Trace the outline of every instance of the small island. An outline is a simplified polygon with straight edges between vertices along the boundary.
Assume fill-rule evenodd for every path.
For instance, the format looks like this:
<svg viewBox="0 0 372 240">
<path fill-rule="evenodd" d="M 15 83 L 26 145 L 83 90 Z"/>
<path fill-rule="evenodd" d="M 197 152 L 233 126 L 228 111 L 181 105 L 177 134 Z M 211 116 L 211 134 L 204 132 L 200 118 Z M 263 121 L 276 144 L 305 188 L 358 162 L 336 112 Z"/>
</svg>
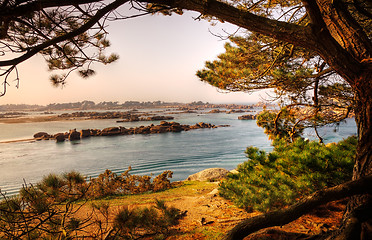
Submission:
<svg viewBox="0 0 372 240">
<path fill-rule="evenodd" d="M 39 140 L 48 140 L 52 139 L 57 141 L 55 142 L 63 142 L 67 139 L 71 141 L 78 140 L 89 137 L 106 136 L 128 135 L 139 134 L 151 134 L 171 132 L 179 132 L 192 130 L 194 129 L 209 128 L 228 127 L 228 125 L 219 125 L 217 126 L 209 123 L 205 123 L 201 122 L 194 125 L 182 125 L 176 122 L 171 122 L 161 121 L 159 125 L 152 124 L 148 126 L 143 126 L 131 128 L 120 127 L 110 127 L 102 129 L 83 129 L 79 131 L 75 129 L 69 131 L 64 133 L 57 133 L 51 135 L 45 132 L 39 132 L 33 135 L 34 139 Z"/>
</svg>

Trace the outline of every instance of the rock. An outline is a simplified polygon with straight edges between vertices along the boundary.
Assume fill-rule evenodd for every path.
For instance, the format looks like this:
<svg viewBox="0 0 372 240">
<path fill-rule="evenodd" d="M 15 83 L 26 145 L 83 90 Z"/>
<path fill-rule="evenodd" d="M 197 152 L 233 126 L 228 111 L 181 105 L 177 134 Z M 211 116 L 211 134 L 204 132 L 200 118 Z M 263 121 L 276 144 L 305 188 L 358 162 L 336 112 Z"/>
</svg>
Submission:
<svg viewBox="0 0 372 240">
<path fill-rule="evenodd" d="M 230 125 L 218 125 L 213 128 L 227 127 L 230 127 Z"/>
<path fill-rule="evenodd" d="M 39 132 L 35 134 L 34 134 L 33 138 L 34 136 L 34 138 L 47 139 L 51 137 L 48 133 L 44 132 Z"/>
<path fill-rule="evenodd" d="M 125 135 L 129 134 L 129 129 L 127 129 L 124 127 L 119 126 L 120 132 L 120 134 Z"/>
<path fill-rule="evenodd" d="M 197 173 L 191 175 L 185 180 L 192 181 L 215 181 L 220 180 L 226 176 L 229 171 L 225 169 L 221 168 L 209 168 Z"/>
<path fill-rule="evenodd" d="M 78 132 L 74 129 L 75 130 L 70 130 L 69 137 L 67 138 L 71 141 L 78 140 L 80 140 L 80 133 Z"/>
<path fill-rule="evenodd" d="M 149 117 L 145 120 L 149 121 L 153 121 L 168 120 L 172 120 L 175 118 L 171 116 L 152 116 L 154 117 Z"/>
<path fill-rule="evenodd" d="M 100 130 L 98 129 L 90 129 L 90 136 L 99 136 L 100 134 Z"/>
<path fill-rule="evenodd" d="M 212 110 L 207 113 L 220 113 L 222 112 L 218 109 L 212 109 Z"/>
<path fill-rule="evenodd" d="M 54 135 L 53 138 L 56 139 L 56 142 L 64 142 L 65 140 L 65 134 L 63 133 L 58 133 Z"/>
<path fill-rule="evenodd" d="M 162 126 L 171 126 L 171 123 L 165 121 L 161 121 L 160 124 Z"/>
<path fill-rule="evenodd" d="M 215 188 L 215 189 L 208 193 L 208 195 L 210 195 L 214 197 L 218 195 L 219 191 L 218 192 L 218 188 Z"/>
<path fill-rule="evenodd" d="M 182 132 L 183 130 L 184 129 L 180 126 L 171 126 L 169 130 L 172 132 Z"/>
<path fill-rule="evenodd" d="M 80 134 L 81 138 L 85 138 L 90 136 L 91 134 L 91 130 L 89 129 L 84 129 L 80 131 Z"/>
<path fill-rule="evenodd" d="M 256 115 L 249 114 L 247 115 L 243 115 L 238 117 L 239 120 L 255 120 L 256 119 Z"/>
<path fill-rule="evenodd" d="M 178 123 L 174 122 L 171 122 L 171 125 L 169 129 L 171 132 L 180 132 L 184 130 L 182 126 Z"/>
<path fill-rule="evenodd" d="M 215 126 L 213 124 L 201 122 L 195 125 L 199 126 L 201 128 L 214 128 Z"/>
<path fill-rule="evenodd" d="M 197 125 L 193 125 L 188 128 L 190 129 L 197 129 L 201 128 Z"/>
<path fill-rule="evenodd" d="M 134 133 L 135 134 L 149 134 L 151 130 L 151 128 L 149 127 L 139 126 L 141 127 L 135 128 Z"/>
<path fill-rule="evenodd" d="M 241 113 L 245 112 L 245 111 L 238 109 L 240 110 L 235 110 L 233 109 L 231 110 L 225 113 L 228 113 L 226 114 L 237 113 Z"/>
<path fill-rule="evenodd" d="M 108 127 L 110 128 L 106 128 L 102 130 L 100 135 L 103 136 L 111 136 L 118 135 L 122 132 L 121 131 L 119 127 Z"/>
<path fill-rule="evenodd" d="M 169 128 L 169 126 L 163 125 L 155 125 L 157 126 L 152 126 L 150 129 L 150 133 L 163 133 L 168 132 Z"/>
</svg>

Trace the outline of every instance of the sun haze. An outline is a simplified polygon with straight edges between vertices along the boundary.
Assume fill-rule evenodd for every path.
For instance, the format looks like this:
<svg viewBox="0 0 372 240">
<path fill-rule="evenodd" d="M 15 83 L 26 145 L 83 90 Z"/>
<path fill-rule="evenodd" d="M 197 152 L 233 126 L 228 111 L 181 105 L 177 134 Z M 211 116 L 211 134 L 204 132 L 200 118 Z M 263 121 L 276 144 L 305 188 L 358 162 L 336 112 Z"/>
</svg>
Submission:
<svg viewBox="0 0 372 240">
<path fill-rule="evenodd" d="M 234 32 L 237 28 L 227 24 L 218 23 L 214 28 L 209 22 L 194 20 L 197 14 L 189 12 L 182 15 L 164 16 L 160 15 L 139 17 L 110 23 L 107 29 L 109 33 L 108 37 L 112 44 L 108 51 L 119 54 L 120 58 L 114 63 L 104 66 L 96 63 L 93 67 L 97 74 L 87 79 L 82 79 L 76 72 L 70 75 L 64 88 L 54 88 L 48 79 L 53 72 L 48 71 L 46 61 L 40 56 L 35 57 L 19 65 L 20 89 L 15 88 L 16 82 L 12 82 L 5 96 L 0 99 L 0 104 L 44 104 L 60 102 L 71 102 L 89 100 L 98 102 L 105 101 L 116 101 L 123 102 L 128 100 L 145 101 L 165 101 L 188 102 L 195 101 L 249 103 L 259 101 L 258 94 L 250 95 L 246 93 L 221 93 L 217 89 L 202 82 L 195 75 L 196 71 L 203 68 L 205 60 L 213 60 L 216 56 L 224 51 L 224 41 L 210 33 L 209 30 L 215 33 L 221 33 L 225 31 Z"/>
</svg>

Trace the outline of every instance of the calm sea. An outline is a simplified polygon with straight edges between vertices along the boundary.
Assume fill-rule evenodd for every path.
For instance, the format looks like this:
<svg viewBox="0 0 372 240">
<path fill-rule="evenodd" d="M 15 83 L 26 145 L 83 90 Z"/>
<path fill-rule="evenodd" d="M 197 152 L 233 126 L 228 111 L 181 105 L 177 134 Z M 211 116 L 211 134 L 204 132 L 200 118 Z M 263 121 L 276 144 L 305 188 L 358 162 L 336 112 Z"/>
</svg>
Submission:
<svg viewBox="0 0 372 240">
<path fill-rule="evenodd" d="M 166 170 L 173 170 L 173 181 L 184 180 L 187 176 L 207 168 L 216 167 L 222 167 L 230 170 L 235 168 L 238 164 L 246 160 L 244 153 L 246 146 L 254 146 L 268 151 L 272 149 L 269 141 L 261 128 L 257 127 L 254 120 L 237 120 L 242 113 L 227 114 L 222 112 L 215 114 L 181 114 L 173 115 L 176 122 L 192 125 L 199 122 L 211 123 L 216 125 L 227 124 L 231 126 L 214 129 L 201 129 L 178 133 L 100 137 L 93 137 L 73 142 L 56 143 L 55 141 L 48 141 L 5 143 L 0 143 L 0 190 L 9 194 L 17 193 L 24 183 L 35 183 L 48 173 L 61 173 L 76 170 L 89 177 L 95 177 L 107 169 L 121 174 L 131 165 L 133 174 L 152 174 L 156 175 Z M 39 123 L 5 124 L 0 124 L 0 141 L 32 138 L 33 134 L 40 131 L 44 131 L 51 134 L 68 131 L 70 129 L 102 128 L 116 126 L 130 127 L 143 125 L 158 124 L 159 122 L 118 123 L 114 120 L 87 120 L 85 121 L 67 121 Z M 334 142 L 350 135 L 356 134 L 356 127 L 353 119 L 348 119 L 346 123 L 341 125 L 335 133 L 332 127 L 323 128 L 321 132 L 327 142 Z M 308 131 L 305 137 L 314 138 L 313 133 Z"/>
</svg>

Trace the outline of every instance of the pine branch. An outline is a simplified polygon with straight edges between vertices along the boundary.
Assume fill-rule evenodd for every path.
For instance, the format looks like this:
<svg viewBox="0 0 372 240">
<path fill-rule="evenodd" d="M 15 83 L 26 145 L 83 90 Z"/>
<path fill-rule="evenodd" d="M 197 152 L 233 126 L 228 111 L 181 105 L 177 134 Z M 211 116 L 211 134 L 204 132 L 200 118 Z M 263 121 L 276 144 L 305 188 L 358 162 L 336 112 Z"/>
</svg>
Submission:
<svg viewBox="0 0 372 240">
<path fill-rule="evenodd" d="M 23 4 L 22 3 L 15 6 L 7 6 L 5 3 L 0 6 L 0 16 L 5 18 L 8 17 L 17 17 L 26 15 L 33 12 L 48 8 L 56 7 L 69 6 L 74 5 L 85 4 L 97 2 L 103 2 L 103 0 L 33 0 L 27 2 Z"/>
<path fill-rule="evenodd" d="M 75 30 L 49 40 L 43 43 L 31 48 L 28 52 L 19 57 L 10 60 L 0 61 L 0 66 L 14 66 L 30 58 L 46 48 L 69 39 L 71 39 L 87 31 L 92 27 L 103 17 L 110 12 L 114 10 L 130 0 L 118 0 L 116 1 L 97 11 L 97 12 L 92 18 L 79 28 Z"/>
</svg>

